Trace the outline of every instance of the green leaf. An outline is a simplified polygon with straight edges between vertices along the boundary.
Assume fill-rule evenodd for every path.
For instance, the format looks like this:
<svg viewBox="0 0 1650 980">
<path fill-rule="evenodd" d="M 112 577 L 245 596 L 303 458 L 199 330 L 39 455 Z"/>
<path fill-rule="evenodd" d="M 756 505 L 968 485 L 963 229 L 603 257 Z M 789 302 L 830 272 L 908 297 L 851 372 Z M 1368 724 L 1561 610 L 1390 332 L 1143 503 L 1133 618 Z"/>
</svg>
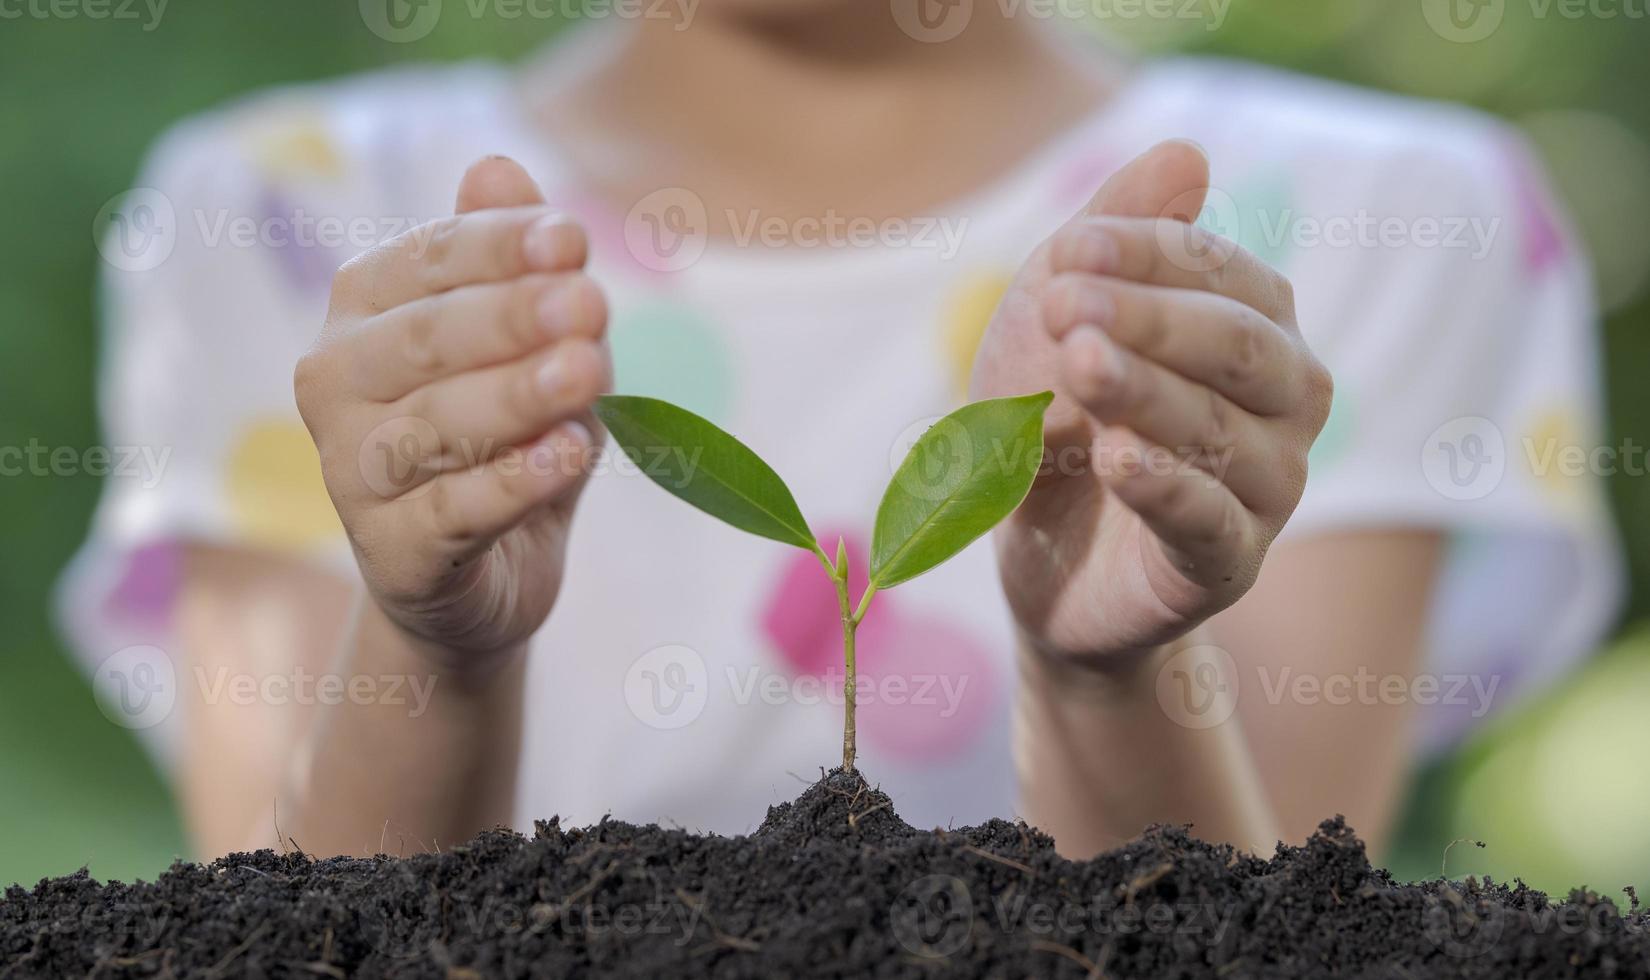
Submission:
<svg viewBox="0 0 1650 980">
<path fill-rule="evenodd" d="M 879 506 L 873 536 L 870 581 L 878 589 L 888 588 L 922 574 L 950 558 L 1013 512 L 1027 494 L 1041 464 L 1043 449 L 1043 414 L 1053 398 L 1052 392 L 971 403 L 938 421 L 919 438 L 895 474 Z"/>
<path fill-rule="evenodd" d="M 599 399 L 594 411 L 620 447 L 645 475 L 675 496 L 741 530 L 812 551 L 819 548 L 793 496 L 776 472 L 749 448 L 706 419 L 662 400 L 638 396 L 606 395 Z"/>
</svg>

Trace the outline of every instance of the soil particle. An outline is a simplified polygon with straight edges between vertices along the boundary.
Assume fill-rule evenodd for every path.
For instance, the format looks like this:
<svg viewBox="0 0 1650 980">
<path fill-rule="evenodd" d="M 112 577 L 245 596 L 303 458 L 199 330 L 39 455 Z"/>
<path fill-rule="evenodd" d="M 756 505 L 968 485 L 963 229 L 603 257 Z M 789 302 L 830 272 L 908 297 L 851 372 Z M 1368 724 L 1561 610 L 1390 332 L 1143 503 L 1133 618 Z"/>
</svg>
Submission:
<svg viewBox="0 0 1650 980">
<path fill-rule="evenodd" d="M 153 883 L 98 884 L 84 872 L 7 892 L 0 902 L 0 978 L 71 977 L 439 978 L 607 976 L 750 977 L 1432 978 L 1650 978 L 1650 912 L 1577 891 L 1559 903 L 1525 887 L 1473 880 L 1400 884 L 1368 863 L 1363 845 L 1340 819 L 1325 822 L 1310 840 L 1263 860 L 1195 840 L 1183 828 L 1157 827 L 1123 847 L 1082 863 L 1063 860 L 1036 829 L 1000 820 L 956 830 L 919 831 L 900 820 L 888 796 L 853 773 L 835 771 L 790 802 L 772 807 L 754 835 L 729 838 L 608 821 L 581 830 L 541 821 L 530 838 L 499 830 L 438 854 L 315 861 L 296 853 L 232 854 L 207 866 L 179 863 Z"/>
</svg>

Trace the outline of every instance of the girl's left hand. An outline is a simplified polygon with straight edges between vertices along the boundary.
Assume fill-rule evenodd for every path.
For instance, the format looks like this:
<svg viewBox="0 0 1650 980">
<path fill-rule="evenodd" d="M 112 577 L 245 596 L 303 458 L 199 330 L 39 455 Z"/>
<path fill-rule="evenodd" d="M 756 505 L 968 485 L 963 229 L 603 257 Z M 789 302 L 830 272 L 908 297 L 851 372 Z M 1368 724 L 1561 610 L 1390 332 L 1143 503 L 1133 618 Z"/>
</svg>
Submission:
<svg viewBox="0 0 1650 980">
<path fill-rule="evenodd" d="M 1325 423 L 1333 391 L 1330 376 L 1301 339 L 1290 282 L 1244 249 L 1189 224 L 1201 209 L 1208 185 L 1208 161 L 1192 143 L 1162 143 L 1117 173 L 1082 212 L 1036 250 L 1010 287 L 985 336 L 974 369 L 975 398 L 1055 390 L 1046 424 L 1048 456 L 1027 501 L 995 532 L 1000 569 L 1009 602 L 1032 652 L 1102 665 L 1175 639 L 1242 596 L 1256 580 L 1265 553 L 1303 495 L 1309 448 Z"/>
</svg>

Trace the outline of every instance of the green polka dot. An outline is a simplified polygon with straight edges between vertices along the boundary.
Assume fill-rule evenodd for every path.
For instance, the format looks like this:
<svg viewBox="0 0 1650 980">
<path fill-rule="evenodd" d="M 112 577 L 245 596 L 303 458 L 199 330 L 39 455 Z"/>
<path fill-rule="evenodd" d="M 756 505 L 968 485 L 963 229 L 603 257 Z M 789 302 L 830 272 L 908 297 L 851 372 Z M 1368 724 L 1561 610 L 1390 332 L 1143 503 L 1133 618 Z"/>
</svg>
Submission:
<svg viewBox="0 0 1650 980">
<path fill-rule="evenodd" d="M 1262 172 L 1232 186 L 1225 202 L 1218 199 L 1216 190 L 1211 191 L 1210 202 L 1200 217 L 1199 224 L 1212 231 L 1228 236 L 1266 263 L 1280 268 L 1291 250 L 1291 224 L 1299 218 L 1292 211 L 1292 186 L 1288 175 L 1281 172 Z"/>
<path fill-rule="evenodd" d="M 653 301 L 617 312 L 609 334 L 615 370 L 615 390 L 623 394 L 642 395 L 667 400 L 716 422 L 725 418 L 731 403 L 732 369 L 724 341 L 702 315 L 681 304 Z"/>
<path fill-rule="evenodd" d="M 1351 444 L 1354 427 L 1354 419 L 1351 395 L 1338 390 L 1335 395 L 1324 427 L 1309 452 L 1309 467 L 1313 469 L 1332 466 L 1343 456 Z"/>
</svg>

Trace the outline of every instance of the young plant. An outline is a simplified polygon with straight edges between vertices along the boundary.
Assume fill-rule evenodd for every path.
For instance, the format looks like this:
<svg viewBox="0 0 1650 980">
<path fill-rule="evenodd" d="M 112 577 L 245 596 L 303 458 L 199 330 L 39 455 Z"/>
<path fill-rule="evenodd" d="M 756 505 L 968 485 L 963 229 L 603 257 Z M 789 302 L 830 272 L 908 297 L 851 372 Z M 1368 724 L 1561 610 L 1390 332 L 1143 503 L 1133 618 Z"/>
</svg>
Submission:
<svg viewBox="0 0 1650 980">
<path fill-rule="evenodd" d="M 821 548 L 784 481 L 755 452 L 707 420 L 667 402 L 640 396 L 608 395 L 600 399 L 595 412 L 621 448 L 648 477 L 675 496 L 741 530 L 800 548 L 816 555 L 836 588 L 841 621 L 845 662 L 843 770 L 854 770 L 856 749 L 856 676 L 855 633 L 875 594 L 916 577 L 952 557 L 1014 511 L 1031 488 L 1043 455 L 1043 416 L 1054 395 L 1050 392 L 970 403 L 938 421 L 917 439 L 884 493 L 875 518 L 868 585 L 856 603 L 850 595 L 847 546 L 839 537 L 834 558 Z"/>
</svg>

